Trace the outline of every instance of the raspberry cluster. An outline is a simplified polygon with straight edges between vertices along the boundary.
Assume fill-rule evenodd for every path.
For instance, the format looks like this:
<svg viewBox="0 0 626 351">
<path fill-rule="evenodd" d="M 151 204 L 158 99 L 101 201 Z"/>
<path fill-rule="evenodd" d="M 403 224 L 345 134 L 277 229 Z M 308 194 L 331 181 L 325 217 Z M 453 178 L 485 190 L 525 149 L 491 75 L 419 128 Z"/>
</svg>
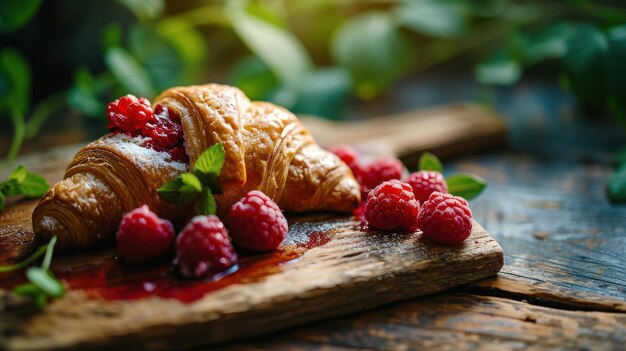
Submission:
<svg viewBox="0 0 626 351">
<path fill-rule="evenodd" d="M 149 101 L 145 98 L 138 98 L 132 95 L 127 95 L 108 104 L 107 109 L 107 114 L 109 121 L 108 128 L 115 132 L 123 132 L 133 136 L 141 136 L 146 138 L 144 146 L 160 151 L 168 152 L 174 160 L 182 162 L 187 162 L 188 158 L 185 152 L 184 147 L 183 129 L 178 115 L 162 105 L 156 105 L 153 111 Z"/>
</svg>

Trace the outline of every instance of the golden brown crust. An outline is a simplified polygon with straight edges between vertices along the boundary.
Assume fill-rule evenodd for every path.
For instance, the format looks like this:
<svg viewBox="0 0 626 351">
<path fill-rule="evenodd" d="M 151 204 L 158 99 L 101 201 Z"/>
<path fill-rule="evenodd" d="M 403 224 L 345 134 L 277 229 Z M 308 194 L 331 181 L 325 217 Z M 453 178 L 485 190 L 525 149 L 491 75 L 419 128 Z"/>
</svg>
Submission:
<svg viewBox="0 0 626 351">
<path fill-rule="evenodd" d="M 208 85 L 172 88 L 162 93 L 154 102 L 164 105 L 179 115 L 184 129 L 186 150 L 192 167 L 203 150 L 216 143 L 223 143 L 226 153 L 225 165 L 218 179 L 224 194 L 216 196 L 219 212 L 225 214 L 231 205 L 251 190 L 261 190 L 277 202 L 283 210 L 293 212 L 317 210 L 348 212 L 357 207 L 360 201 L 360 188 L 348 167 L 335 155 L 320 148 L 297 118 L 287 110 L 267 102 L 252 102 L 237 88 L 213 84 Z M 161 217 L 176 221 L 192 215 L 190 206 L 175 206 L 161 199 L 156 191 L 161 185 L 188 169 L 187 165 L 171 160 L 169 154 L 142 147 L 143 139 L 122 134 L 110 134 L 89 144 L 78 153 L 68 167 L 64 180 L 54 185 L 40 202 L 33 213 L 33 225 L 38 237 L 47 238 L 58 234 L 60 247 L 88 246 L 112 238 L 123 214 L 145 203 Z"/>
</svg>

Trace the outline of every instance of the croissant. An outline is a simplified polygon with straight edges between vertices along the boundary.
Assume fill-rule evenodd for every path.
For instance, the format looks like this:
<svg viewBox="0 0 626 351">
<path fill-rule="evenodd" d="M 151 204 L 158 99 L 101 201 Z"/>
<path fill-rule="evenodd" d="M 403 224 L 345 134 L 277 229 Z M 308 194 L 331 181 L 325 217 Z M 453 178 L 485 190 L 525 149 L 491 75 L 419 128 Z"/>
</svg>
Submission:
<svg viewBox="0 0 626 351">
<path fill-rule="evenodd" d="M 225 163 L 217 182 L 224 193 L 215 196 L 219 213 L 224 214 L 231 206 L 250 190 L 260 190 L 270 197 L 286 212 L 300 212 L 318 210 L 350 212 L 360 204 L 360 188 L 351 171 L 337 156 L 320 148 L 307 130 L 292 113 L 268 102 L 252 102 L 237 88 L 215 84 L 199 86 L 179 87 L 166 90 L 155 101 L 155 105 L 162 105 L 180 116 L 184 137 L 185 150 L 189 159 L 188 164 L 175 160 L 166 152 L 143 146 L 142 138 L 119 133 L 109 134 L 89 144 L 78 152 L 68 167 L 63 180 L 55 184 L 40 201 L 33 212 L 33 229 L 39 239 L 46 240 L 55 235 L 59 236 L 57 245 L 63 248 L 89 246 L 111 240 L 123 214 L 145 203 L 158 215 L 178 223 L 193 215 L 192 207 L 171 204 L 160 197 L 156 191 L 161 185 L 191 168 L 202 152 L 213 144 L 222 143 L 225 150 Z"/>
</svg>

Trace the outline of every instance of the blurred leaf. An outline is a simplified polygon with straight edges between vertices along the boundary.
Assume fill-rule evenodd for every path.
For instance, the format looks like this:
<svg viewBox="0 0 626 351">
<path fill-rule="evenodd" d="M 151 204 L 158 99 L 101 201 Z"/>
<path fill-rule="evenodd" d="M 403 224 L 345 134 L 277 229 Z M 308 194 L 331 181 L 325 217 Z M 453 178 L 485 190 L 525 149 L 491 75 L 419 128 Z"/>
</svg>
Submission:
<svg viewBox="0 0 626 351">
<path fill-rule="evenodd" d="M 157 32 L 171 45 L 175 48 L 176 52 L 184 63 L 182 69 L 182 75 L 181 79 L 187 82 L 198 82 L 202 79 L 199 73 L 205 63 L 207 55 L 207 43 L 202 33 L 201 33 L 190 24 L 181 19 L 170 19 L 166 21 L 161 21 L 157 27 Z"/>
<path fill-rule="evenodd" d="M 115 47 L 108 50 L 105 54 L 105 62 L 117 80 L 127 89 L 128 93 L 149 98 L 151 98 L 154 94 L 149 77 L 146 71 L 132 55 L 125 50 L 119 47 Z"/>
<path fill-rule="evenodd" d="M 18 184 L 24 181 L 28 173 L 24 165 L 19 165 L 16 169 L 11 172 L 8 177 L 8 180 L 13 180 L 17 182 Z"/>
<path fill-rule="evenodd" d="M 566 42 L 566 53 L 563 60 L 566 71 L 570 81 L 570 86 L 578 98 L 585 103 L 598 103 L 603 102 L 606 93 L 604 81 L 604 62 L 607 49 L 607 43 L 606 38 L 602 32 L 591 24 L 581 24 L 574 27 L 572 33 L 568 38 Z"/>
<path fill-rule="evenodd" d="M 247 1 L 245 7 L 245 11 L 250 14 L 269 23 L 278 27 L 285 28 L 286 26 L 285 22 L 278 12 L 270 2 L 265 2 Z"/>
<path fill-rule="evenodd" d="M 481 83 L 491 85 L 511 85 L 516 83 L 519 79 L 521 77 L 522 69 L 519 63 L 515 60 L 511 58 L 504 52 L 500 52 L 490 59 L 479 64 L 476 68 L 474 73 L 477 80 Z"/>
<path fill-rule="evenodd" d="M 40 289 L 48 295 L 54 297 L 59 297 L 63 296 L 65 290 L 61 282 L 56 279 L 50 272 L 45 269 L 38 267 L 31 267 L 25 272 L 30 282 L 35 286 Z"/>
<path fill-rule="evenodd" d="M 452 0 L 419 0 L 417 1 L 403 1 L 394 10 L 394 16 L 398 19 L 400 23 L 418 32 L 438 37 L 454 37 L 460 35 L 466 29 L 466 14 L 463 8 L 459 2 Z"/>
<path fill-rule="evenodd" d="M 614 166 L 619 168 L 620 167 L 623 165 L 626 165 L 626 147 L 622 147 L 613 157 L 613 162 Z"/>
<path fill-rule="evenodd" d="M 351 81 L 349 73 L 345 70 L 340 68 L 326 68 L 316 70 L 310 73 L 305 79 L 300 92 L 298 100 L 292 110 L 296 113 L 306 113 L 333 119 L 339 119 L 345 109 L 350 91 L 351 87 Z"/>
<path fill-rule="evenodd" d="M 34 16 L 39 8 L 42 1 L 40 0 L 2 0 L 0 3 L 0 32 L 10 32 L 15 30 L 26 24 L 32 16 Z"/>
<path fill-rule="evenodd" d="M 279 81 L 271 70 L 262 60 L 255 56 L 247 56 L 237 62 L 231 71 L 228 79 L 229 83 L 238 87 L 252 100 L 258 100 L 265 99 L 268 93 L 278 87 Z"/>
<path fill-rule="evenodd" d="M 609 178 L 607 185 L 607 189 L 609 197 L 612 202 L 618 203 L 622 203 L 626 202 L 626 168 L 622 168 L 614 172 Z"/>
<path fill-rule="evenodd" d="M 475 198 L 477 196 L 486 188 L 487 184 L 485 180 L 475 175 L 467 173 L 459 173 L 446 178 L 446 181 L 448 188 L 449 193 L 456 196 L 460 196 L 468 200 Z"/>
<path fill-rule="evenodd" d="M 267 101 L 274 103 L 287 109 L 292 110 L 298 102 L 299 96 L 299 90 L 294 89 L 289 86 L 285 84 L 279 84 L 276 88 L 271 90 L 264 98 Z"/>
<path fill-rule="evenodd" d="M 114 47 L 122 46 L 122 31 L 121 26 L 117 23 L 113 23 L 106 26 L 102 31 L 101 39 L 102 43 L 103 50 L 106 51 Z"/>
<path fill-rule="evenodd" d="M 5 197 L 3 193 L 1 191 L 0 194 L 0 211 L 4 209 L 5 203 Z"/>
<path fill-rule="evenodd" d="M 91 117 L 97 117 L 104 116 L 105 108 L 105 104 L 98 99 L 94 79 L 86 68 L 82 67 L 77 70 L 74 76 L 74 85 L 70 88 L 68 96 L 68 102 L 71 107 Z"/>
<path fill-rule="evenodd" d="M 473 15 L 481 17 L 491 17 L 502 14 L 506 10 L 509 0 L 468 0 L 466 2 L 470 9 Z"/>
<path fill-rule="evenodd" d="M 135 14 L 136 17 L 141 20 L 153 19 L 161 15 L 165 7 L 165 4 L 163 0 L 116 0 L 117 2 L 122 4 Z"/>
<path fill-rule="evenodd" d="M 21 114 L 25 114 L 28 108 L 30 97 L 31 73 L 28 64 L 23 56 L 16 50 L 9 48 L 5 48 L 0 51 L 0 111 L 5 110 L 11 106 Z"/>
<path fill-rule="evenodd" d="M 178 176 L 162 185 L 157 191 L 160 196 L 164 199 L 170 202 L 177 204 L 184 204 L 189 202 L 198 196 L 199 192 L 196 187 L 185 183 L 182 176 Z"/>
<path fill-rule="evenodd" d="M 429 152 L 424 152 L 420 158 L 418 168 L 419 171 L 435 171 L 443 173 L 443 166 L 440 160 L 433 154 Z"/>
<path fill-rule="evenodd" d="M 608 51 L 605 60 L 605 71 L 604 77 L 606 82 L 608 94 L 614 97 L 616 101 L 622 108 L 626 107 L 626 25 L 616 27 L 608 32 Z"/>
<path fill-rule="evenodd" d="M 209 187 L 205 187 L 201 195 L 197 198 L 195 203 L 196 207 L 197 214 L 202 215 L 213 215 L 217 213 L 217 205 L 214 197 Z"/>
<path fill-rule="evenodd" d="M 558 23 L 547 27 L 537 35 L 529 37 L 524 50 L 524 56 L 527 66 L 546 59 L 559 58 L 563 57 L 566 53 L 567 47 L 566 43 L 568 38 L 572 32 L 572 25 L 565 23 Z"/>
<path fill-rule="evenodd" d="M 232 5 L 229 9 L 229 16 L 233 27 L 235 31 L 241 39 L 251 50 L 255 54 L 265 62 L 282 82 L 291 88 L 298 88 L 303 78 L 306 77 L 312 66 L 312 61 L 303 45 L 290 33 L 264 20 L 244 12 L 242 8 Z"/>
<path fill-rule="evenodd" d="M 19 184 L 20 193 L 28 197 L 38 197 L 42 196 L 46 193 L 49 188 L 49 184 L 45 178 L 37 174 L 28 171 L 24 180 Z"/>
<path fill-rule="evenodd" d="M 371 99 L 387 87 L 404 72 L 412 57 L 412 48 L 408 40 L 399 29 L 391 16 L 385 13 L 371 12 L 350 19 L 341 26 L 333 37 L 331 51 L 335 61 L 350 71 L 356 88 L 357 95 L 364 99 Z"/>
</svg>

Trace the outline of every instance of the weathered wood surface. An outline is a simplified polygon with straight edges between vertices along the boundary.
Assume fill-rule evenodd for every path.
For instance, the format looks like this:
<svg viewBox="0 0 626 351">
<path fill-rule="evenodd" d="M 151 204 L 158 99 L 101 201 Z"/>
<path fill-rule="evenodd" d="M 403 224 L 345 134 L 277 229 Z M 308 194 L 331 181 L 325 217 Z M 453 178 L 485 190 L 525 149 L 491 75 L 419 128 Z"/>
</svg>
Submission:
<svg viewBox="0 0 626 351">
<path fill-rule="evenodd" d="M 367 232 L 359 229 L 359 223 L 348 217 L 340 218 L 324 216 L 292 218 L 287 245 L 313 233 L 324 233 L 329 236 L 329 241 L 321 246 L 309 249 L 301 257 L 281 266 L 262 280 L 230 285 L 205 295 L 199 300 L 186 305 L 174 299 L 148 298 L 130 301 L 108 301 L 87 296 L 80 290 L 72 290 L 63 298 L 55 301 L 42 312 L 31 314 L 24 312 L 19 302 L 6 293 L 0 293 L 0 311 L 4 318 L 0 325 L 0 347 L 13 350 L 36 349 L 109 349 L 119 347 L 135 348 L 139 346 L 163 349 L 183 348 L 252 336 L 320 319 L 354 312 L 411 297 L 439 292 L 451 287 L 476 281 L 496 274 L 503 262 L 502 248 L 475 222 L 472 233 L 464 245 L 453 247 L 439 246 L 424 240 L 419 233 L 395 233 Z M 64 265 L 77 266 L 76 258 L 57 258 L 52 266 L 53 271 L 63 271 Z"/>
<path fill-rule="evenodd" d="M 575 350 L 619 350 L 626 342 L 626 314 L 570 311 L 531 305 L 527 303 L 498 297 L 480 296 L 456 293 L 417 299 L 345 318 L 285 332 L 276 333 L 252 340 L 223 347 L 218 350 L 403 350 L 437 349 L 442 350 Z"/>
</svg>

